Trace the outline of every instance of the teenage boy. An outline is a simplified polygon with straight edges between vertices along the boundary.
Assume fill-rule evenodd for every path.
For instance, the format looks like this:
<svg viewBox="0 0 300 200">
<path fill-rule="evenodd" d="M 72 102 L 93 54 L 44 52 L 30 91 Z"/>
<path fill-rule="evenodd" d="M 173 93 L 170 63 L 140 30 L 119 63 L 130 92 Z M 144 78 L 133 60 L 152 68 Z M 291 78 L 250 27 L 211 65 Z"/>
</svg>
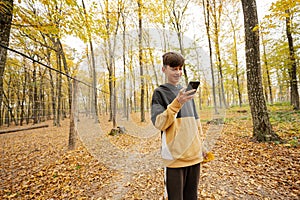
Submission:
<svg viewBox="0 0 300 200">
<path fill-rule="evenodd" d="M 161 151 L 162 157 L 165 167 L 165 183 L 168 200 L 197 200 L 197 194 L 200 172 L 200 163 L 203 159 L 202 144 L 202 131 L 199 117 L 197 113 L 194 101 L 195 89 L 187 91 L 179 84 L 183 71 L 184 59 L 182 55 L 174 52 L 169 52 L 162 55 L 163 63 L 162 72 L 164 73 L 168 82 L 155 89 L 152 97 L 151 112 L 151 119 L 154 126 L 162 132 L 162 144 Z"/>
</svg>

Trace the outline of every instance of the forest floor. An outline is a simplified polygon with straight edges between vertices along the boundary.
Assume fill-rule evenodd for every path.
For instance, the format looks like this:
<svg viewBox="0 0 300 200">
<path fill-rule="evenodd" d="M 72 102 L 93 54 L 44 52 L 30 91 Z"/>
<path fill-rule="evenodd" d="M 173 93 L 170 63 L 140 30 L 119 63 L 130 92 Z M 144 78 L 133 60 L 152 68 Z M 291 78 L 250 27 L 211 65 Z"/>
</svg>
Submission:
<svg viewBox="0 0 300 200">
<path fill-rule="evenodd" d="M 54 127 L 51 122 L 42 122 L 50 127 L 4 134 L 0 134 L 0 150 L 1 154 L 0 167 L 0 199 L 109 199 L 113 200 L 124 199 L 142 199 L 151 200 L 162 199 L 164 191 L 163 180 L 163 169 L 160 157 L 160 133 L 151 125 L 148 113 L 146 115 L 146 123 L 139 122 L 139 112 L 131 115 L 130 121 L 118 117 L 118 125 L 126 127 L 126 133 L 113 136 L 108 135 L 113 123 L 108 122 L 108 116 L 100 116 L 100 122 L 96 124 L 92 118 L 81 115 L 78 122 L 78 138 L 75 150 L 68 150 L 69 120 L 63 120 L 60 127 Z M 283 138 L 285 142 L 258 143 L 251 140 L 251 117 L 248 108 L 233 108 L 226 110 L 225 124 L 214 124 L 211 120 L 213 116 L 210 110 L 200 111 L 204 132 L 215 134 L 212 151 L 215 157 L 213 161 L 201 165 L 201 174 L 199 188 L 199 199 L 260 199 L 264 200 L 283 199 L 300 199 L 300 112 L 288 110 L 286 107 L 272 106 L 270 110 L 271 121 L 274 131 Z M 13 129 L 17 127 L 1 127 L 1 129 Z"/>
</svg>

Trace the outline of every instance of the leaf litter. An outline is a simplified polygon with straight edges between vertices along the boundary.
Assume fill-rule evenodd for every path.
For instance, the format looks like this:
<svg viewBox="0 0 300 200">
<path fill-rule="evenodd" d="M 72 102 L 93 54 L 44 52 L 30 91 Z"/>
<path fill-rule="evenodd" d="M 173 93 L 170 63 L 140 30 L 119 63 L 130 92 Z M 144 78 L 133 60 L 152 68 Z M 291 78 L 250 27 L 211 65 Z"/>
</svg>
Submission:
<svg viewBox="0 0 300 200">
<path fill-rule="evenodd" d="M 64 120 L 61 127 L 52 127 L 38 129 L 0 135 L 1 151 L 1 186 L 0 195 L 1 199 L 127 199 L 162 199 L 164 191 L 163 178 L 163 169 L 159 159 L 160 137 L 159 133 L 141 136 L 141 131 L 146 132 L 150 130 L 147 123 L 140 123 L 136 114 L 130 119 L 136 123 L 128 123 L 124 120 L 117 123 L 124 123 L 128 132 L 114 136 L 107 135 L 113 125 L 108 120 L 108 116 L 100 116 L 100 124 L 99 128 L 78 127 L 79 134 L 76 149 L 72 151 L 67 150 L 69 120 Z M 273 199 L 299 199 L 300 193 L 300 157 L 299 144 L 294 147 L 285 144 L 267 143 L 256 143 L 251 140 L 251 122 L 245 114 L 232 111 L 227 114 L 227 118 L 221 135 L 213 148 L 214 160 L 202 165 L 199 189 L 199 199 L 260 199 L 264 200 Z M 291 125 L 285 122 L 274 126 L 275 131 L 279 126 L 283 135 L 287 132 Z M 299 130 L 294 128 L 292 137 L 299 137 Z M 207 130 L 209 125 L 203 119 L 203 130 Z"/>
</svg>

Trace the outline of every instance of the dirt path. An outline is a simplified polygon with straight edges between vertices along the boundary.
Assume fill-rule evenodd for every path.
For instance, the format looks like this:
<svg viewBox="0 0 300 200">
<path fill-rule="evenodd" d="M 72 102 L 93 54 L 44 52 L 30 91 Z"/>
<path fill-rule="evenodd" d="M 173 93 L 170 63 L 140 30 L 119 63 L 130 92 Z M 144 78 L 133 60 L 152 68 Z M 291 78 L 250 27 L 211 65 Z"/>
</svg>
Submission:
<svg viewBox="0 0 300 200">
<path fill-rule="evenodd" d="M 78 132 L 81 139 L 89 151 L 97 160 L 105 165 L 105 166 L 117 171 L 119 178 L 114 180 L 111 185 L 107 185 L 104 190 L 99 192 L 98 197 L 105 199 L 109 198 L 114 199 L 122 199 L 128 191 L 128 187 L 125 186 L 133 181 L 134 176 L 138 173 L 146 172 L 148 173 L 154 170 L 161 168 L 162 166 L 159 153 L 159 147 L 150 152 L 143 153 L 138 150 L 144 148 L 146 143 L 150 140 L 154 140 L 154 138 L 160 137 L 159 133 L 152 125 L 137 128 L 135 124 L 127 121 L 120 121 L 118 124 L 126 127 L 127 132 L 132 133 L 131 137 L 138 137 L 139 134 L 143 139 L 136 143 L 128 149 L 121 149 L 113 144 L 110 140 L 108 135 L 104 133 L 99 124 L 88 118 L 81 118 L 78 124 Z M 137 129 L 140 133 L 136 132 Z"/>
</svg>

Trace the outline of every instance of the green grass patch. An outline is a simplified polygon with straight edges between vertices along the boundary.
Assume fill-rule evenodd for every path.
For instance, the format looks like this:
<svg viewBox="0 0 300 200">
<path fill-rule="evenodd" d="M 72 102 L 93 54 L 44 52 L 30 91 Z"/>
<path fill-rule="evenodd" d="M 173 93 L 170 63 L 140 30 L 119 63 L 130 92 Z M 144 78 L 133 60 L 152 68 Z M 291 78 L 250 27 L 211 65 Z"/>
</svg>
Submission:
<svg viewBox="0 0 300 200">
<path fill-rule="evenodd" d="M 272 125 L 274 131 L 283 139 L 283 143 L 288 147 L 300 147 L 300 111 L 295 111 L 289 103 L 285 102 L 281 103 L 277 103 L 272 105 L 267 105 L 270 121 Z M 241 107 L 237 106 L 231 107 L 226 110 L 226 117 L 225 124 L 230 124 L 234 126 L 237 126 L 242 124 L 246 124 L 247 122 L 251 122 L 252 118 L 250 109 L 251 108 L 247 105 Z"/>
</svg>

